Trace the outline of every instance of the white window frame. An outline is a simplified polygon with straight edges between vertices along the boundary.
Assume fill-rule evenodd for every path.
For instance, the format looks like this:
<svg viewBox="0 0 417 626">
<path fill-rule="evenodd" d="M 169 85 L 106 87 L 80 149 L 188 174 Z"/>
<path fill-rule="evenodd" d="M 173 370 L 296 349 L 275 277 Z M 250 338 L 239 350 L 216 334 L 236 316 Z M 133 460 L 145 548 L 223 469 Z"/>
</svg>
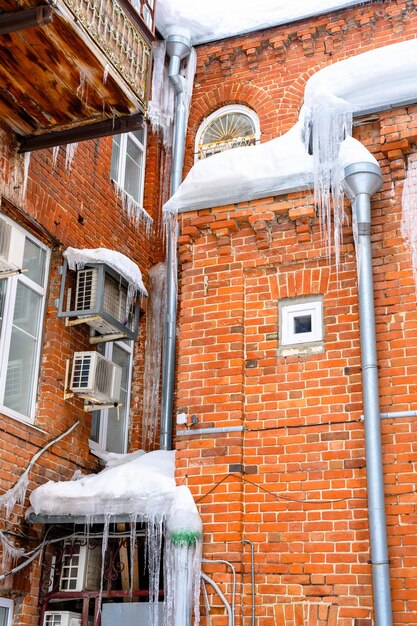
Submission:
<svg viewBox="0 0 417 626">
<path fill-rule="evenodd" d="M 323 301 L 321 297 L 308 297 L 296 301 L 292 300 L 281 301 L 279 304 L 280 318 L 280 344 L 282 347 L 295 346 L 306 344 L 311 344 L 323 341 Z M 294 319 L 297 317 L 311 315 L 311 331 L 303 333 L 294 333 Z"/>
<path fill-rule="evenodd" d="M 145 179 L 146 150 L 147 132 L 147 126 L 144 124 L 143 131 L 143 142 L 142 144 L 132 132 L 123 133 L 117 136 L 120 140 L 118 160 L 117 164 L 114 164 L 115 171 L 112 178 L 116 184 L 130 200 L 136 203 L 141 208 L 143 208 L 144 185 Z M 138 198 L 136 199 L 127 192 L 125 186 L 125 177 L 127 154 L 127 143 L 129 138 L 134 142 L 141 152 L 142 156 L 142 165 L 140 179 L 138 182 L 139 188 Z M 114 149 L 114 145 L 112 142 L 112 152 Z M 112 170 L 113 168 L 113 154 L 112 156 Z"/>
<path fill-rule="evenodd" d="M 12 599 L 4 598 L 0 597 L 0 607 L 8 609 L 8 613 L 6 626 L 13 626 L 13 618 L 14 602 Z"/>
<path fill-rule="evenodd" d="M 254 124 L 255 134 L 255 144 L 259 143 L 261 134 L 259 118 L 255 111 L 244 105 L 232 104 L 220 108 L 215 111 L 206 118 L 204 119 L 199 128 L 196 135 L 194 150 L 194 159 L 196 163 L 199 159 L 199 148 L 201 137 L 207 128 L 212 122 L 214 120 L 228 113 L 240 113 L 250 118 Z"/>
<path fill-rule="evenodd" d="M 126 406 L 122 406 L 119 410 L 126 412 L 123 453 L 126 453 L 128 448 L 128 441 L 130 422 L 129 416 L 131 399 L 131 393 L 133 369 L 134 343 L 133 341 L 116 341 L 102 344 L 104 347 L 103 356 L 111 360 L 113 355 L 113 346 L 115 345 L 120 349 L 124 350 L 129 356 L 129 371 L 128 376 L 127 399 Z M 92 447 L 98 446 L 102 449 L 106 450 L 107 435 L 108 427 L 108 419 L 109 409 L 102 409 L 98 411 L 100 423 L 99 429 L 98 442 L 91 440 L 92 444 Z"/>
<path fill-rule="evenodd" d="M 44 318 L 47 296 L 47 287 L 49 275 L 50 249 L 38 239 L 15 222 L 1 213 L 2 218 L 23 233 L 25 237 L 45 251 L 45 261 L 43 285 L 39 285 L 27 277 L 24 272 L 15 275 L 0 279 L 7 282 L 6 288 L 2 327 L 0 333 L 0 352 L 2 356 L 0 364 L 0 412 L 17 420 L 32 424 L 35 420 L 36 401 L 38 390 L 38 384 L 43 333 Z M 19 283 L 33 291 L 42 298 L 41 302 L 37 332 L 37 342 L 34 363 L 32 391 L 30 402 L 29 415 L 25 415 L 4 405 L 4 399 L 12 333 L 14 312 L 16 299 L 17 287 Z"/>
</svg>

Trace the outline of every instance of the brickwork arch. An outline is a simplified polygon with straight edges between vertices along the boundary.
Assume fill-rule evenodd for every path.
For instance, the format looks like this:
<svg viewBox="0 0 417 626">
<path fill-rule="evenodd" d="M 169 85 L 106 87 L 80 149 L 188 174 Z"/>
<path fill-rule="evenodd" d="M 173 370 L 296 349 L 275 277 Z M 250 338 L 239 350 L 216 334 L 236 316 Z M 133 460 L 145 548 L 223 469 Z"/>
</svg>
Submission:
<svg viewBox="0 0 417 626">
<path fill-rule="evenodd" d="M 264 128 L 269 127 L 277 128 L 277 104 L 275 100 L 266 90 L 249 83 L 233 83 L 229 84 L 220 85 L 214 89 L 206 92 L 193 101 L 190 113 L 188 125 L 187 160 L 187 172 L 193 163 L 193 155 L 195 138 L 198 130 L 204 119 L 217 110 L 225 106 L 235 104 L 244 105 L 255 111 L 259 118 L 261 130 L 261 142 L 271 139 L 270 133 L 264 133 Z"/>
<path fill-rule="evenodd" d="M 284 90 L 284 94 L 277 104 L 277 119 L 280 135 L 289 130 L 297 121 L 304 99 L 305 86 L 310 77 L 329 64 L 321 63 L 310 68 L 300 75 L 288 88 Z"/>
</svg>

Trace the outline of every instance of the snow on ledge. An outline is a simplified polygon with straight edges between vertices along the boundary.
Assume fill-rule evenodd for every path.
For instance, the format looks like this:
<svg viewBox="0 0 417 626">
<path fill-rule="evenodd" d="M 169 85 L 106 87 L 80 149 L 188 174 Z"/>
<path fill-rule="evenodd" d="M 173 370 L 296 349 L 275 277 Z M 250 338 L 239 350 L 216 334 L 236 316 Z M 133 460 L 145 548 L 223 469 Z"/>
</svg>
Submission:
<svg viewBox="0 0 417 626">
<path fill-rule="evenodd" d="M 72 270 L 83 268 L 86 263 L 99 263 L 106 264 L 117 272 L 126 279 L 130 286 L 147 296 L 147 292 L 144 286 L 141 272 L 138 266 L 126 256 L 119 252 L 107 248 L 85 249 L 77 249 L 69 246 L 62 255 L 67 259 L 69 268 Z"/>
<path fill-rule="evenodd" d="M 289 132 L 264 144 L 233 149 L 197 162 L 192 168 L 177 191 L 164 206 L 164 211 L 179 212 L 209 208 L 283 194 L 314 186 L 314 158 L 308 155 L 306 146 L 309 127 L 321 126 L 315 109 L 321 113 L 323 121 L 344 111 L 357 112 L 381 108 L 417 99 L 417 40 L 413 39 L 370 51 L 331 65 L 313 75 L 306 84 L 305 99 L 299 120 Z M 376 162 L 370 152 L 349 136 L 340 146 L 344 167 L 359 160 Z M 334 170 L 340 170 L 341 162 L 330 164 Z"/>
<path fill-rule="evenodd" d="M 177 487 L 174 479 L 175 451 L 153 451 L 139 456 L 127 455 L 124 464 L 119 456 L 117 465 L 106 468 L 97 474 L 85 475 L 75 480 L 55 482 L 50 481 L 35 489 L 30 496 L 32 510 L 36 515 L 49 516 L 83 516 L 87 518 L 96 516 L 123 515 L 133 518 L 137 516 L 145 521 L 166 517 L 169 521 L 172 530 L 182 528 L 193 531 L 201 527 L 201 522 L 193 499 L 187 487 Z"/>
<path fill-rule="evenodd" d="M 157 27 L 166 38 L 171 33 L 187 35 L 194 44 L 218 40 L 224 38 L 292 22 L 327 13 L 359 4 L 364 0 L 290 0 L 258 0 L 255 10 L 252 2 L 237 0 L 206 0 L 158 0 L 156 7 L 156 19 Z"/>
</svg>

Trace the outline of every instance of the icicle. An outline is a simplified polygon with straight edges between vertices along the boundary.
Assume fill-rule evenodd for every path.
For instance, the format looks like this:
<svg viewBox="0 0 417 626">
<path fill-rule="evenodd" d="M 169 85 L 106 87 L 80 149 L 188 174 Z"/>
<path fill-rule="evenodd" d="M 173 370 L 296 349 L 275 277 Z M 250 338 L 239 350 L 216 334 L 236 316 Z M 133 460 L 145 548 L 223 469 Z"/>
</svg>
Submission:
<svg viewBox="0 0 417 626">
<path fill-rule="evenodd" d="M 402 220 L 401 229 L 402 237 L 410 249 L 411 255 L 413 275 L 416 287 L 416 295 L 417 293 L 417 151 L 409 155 L 406 176 L 404 183 L 402 198 Z"/>
<path fill-rule="evenodd" d="M 133 593 L 134 568 L 135 563 L 136 543 L 136 533 L 137 519 L 137 515 L 133 515 L 130 519 L 130 587 L 129 591 L 131 598 Z"/>
<path fill-rule="evenodd" d="M 106 85 L 110 68 L 110 65 L 108 64 L 106 64 L 104 68 L 103 77 L 103 85 Z"/>
<path fill-rule="evenodd" d="M 26 555 L 24 548 L 17 548 L 10 542 L 2 531 L 0 531 L 0 541 L 2 545 L 2 566 L 3 570 L 5 570 L 10 560 L 14 566 L 17 560 Z"/>
<path fill-rule="evenodd" d="M 99 595 L 97 607 L 96 620 L 101 612 L 101 606 L 104 583 L 105 559 L 107 550 L 109 535 L 109 528 L 111 516 L 110 514 L 106 514 L 104 520 L 103 534 L 102 541 L 102 551 L 101 556 L 102 560 L 101 564 L 100 585 Z"/>
<path fill-rule="evenodd" d="M 29 482 L 28 473 L 29 475 L 29 467 L 20 477 L 14 486 L 9 490 L 0 496 L 0 507 L 4 507 L 6 510 L 6 519 L 8 519 L 16 503 L 23 504 L 26 496 L 26 493 Z"/>
<path fill-rule="evenodd" d="M 159 263 L 151 268 L 149 272 L 149 294 L 147 306 L 145 355 L 144 376 L 143 405 L 142 430 L 143 446 L 152 447 L 155 441 L 159 420 L 159 411 L 158 413 L 160 386 L 163 328 L 163 322 L 165 315 L 166 271 L 165 263 Z"/>
<path fill-rule="evenodd" d="M 31 154 L 30 152 L 26 152 L 24 156 L 24 173 L 23 184 L 22 195 L 23 199 L 27 199 L 26 198 L 28 179 L 29 169 L 30 164 Z"/>
<path fill-rule="evenodd" d="M 167 69 L 165 64 L 166 54 L 166 42 L 163 41 L 153 45 L 153 63 L 152 86 L 152 98 L 148 104 L 148 112 L 153 132 L 157 132 L 161 133 L 164 146 L 168 149 L 172 143 L 172 134 L 174 115 L 174 102 L 175 100 L 174 91 L 169 79 Z"/>
<path fill-rule="evenodd" d="M 58 145 L 59 146 L 54 146 L 52 150 L 52 164 L 53 170 L 55 170 L 59 152 L 60 146 Z"/>
<path fill-rule="evenodd" d="M 175 626 L 188 623 L 193 609 L 194 611 L 194 625 L 199 626 L 199 602 L 201 570 L 202 536 L 202 523 L 190 491 L 186 486 L 177 487 L 176 497 L 167 521 L 165 547 L 165 563 L 166 597 L 165 601 L 166 613 L 166 623 Z"/>
<path fill-rule="evenodd" d="M 67 171 L 71 169 L 73 160 L 78 146 L 78 143 L 71 143 L 66 145 L 66 153 L 65 164 L 65 168 Z"/>
<path fill-rule="evenodd" d="M 122 207 L 128 216 L 132 224 L 137 228 L 143 225 L 144 226 L 146 235 L 149 236 L 152 230 L 153 220 L 146 210 L 142 207 L 114 181 L 113 182 L 116 193 L 121 199 L 122 203 Z"/>
<path fill-rule="evenodd" d="M 306 144 L 311 143 L 314 161 L 314 198 L 319 210 L 319 217 L 322 236 L 324 240 L 329 259 L 333 242 L 337 270 L 339 266 L 343 224 L 345 220 L 344 201 L 344 194 L 334 166 L 337 162 L 340 146 L 345 137 L 351 135 L 352 129 L 352 117 L 353 107 L 345 101 L 327 93 L 323 99 L 317 98 L 318 104 L 308 111 L 304 120 Z M 332 234 L 332 223 L 331 214 L 332 204 L 333 208 L 334 229 Z"/>
<path fill-rule="evenodd" d="M 159 596 L 160 576 L 161 556 L 163 532 L 163 515 L 154 513 L 149 516 L 147 527 L 146 545 L 147 549 L 147 560 L 149 576 L 150 626 L 158 626 L 158 604 Z"/>
</svg>

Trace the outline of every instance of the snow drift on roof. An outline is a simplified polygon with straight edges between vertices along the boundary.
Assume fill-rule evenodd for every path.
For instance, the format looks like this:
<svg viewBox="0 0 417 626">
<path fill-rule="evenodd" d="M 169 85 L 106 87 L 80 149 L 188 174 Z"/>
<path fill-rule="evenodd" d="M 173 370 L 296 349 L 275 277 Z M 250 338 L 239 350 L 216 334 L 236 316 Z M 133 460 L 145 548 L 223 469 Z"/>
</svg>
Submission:
<svg viewBox="0 0 417 626">
<path fill-rule="evenodd" d="M 130 286 L 147 296 L 147 292 L 144 286 L 141 272 L 138 266 L 126 256 L 119 252 L 107 248 L 85 249 L 77 249 L 69 246 L 62 255 L 68 260 L 68 265 L 71 270 L 80 269 L 87 263 L 101 263 L 106 264 L 117 272 L 126 279 Z"/>
<path fill-rule="evenodd" d="M 285 24 L 317 15 L 323 14 L 359 4 L 362 0 L 291 0 L 258 0 L 255 7 L 253 2 L 248 0 L 217 0 L 158 0 L 156 8 L 156 26 L 166 38 L 171 33 L 188 35 L 194 44 L 213 41 L 246 32 L 251 32 L 273 26 Z"/>
</svg>

